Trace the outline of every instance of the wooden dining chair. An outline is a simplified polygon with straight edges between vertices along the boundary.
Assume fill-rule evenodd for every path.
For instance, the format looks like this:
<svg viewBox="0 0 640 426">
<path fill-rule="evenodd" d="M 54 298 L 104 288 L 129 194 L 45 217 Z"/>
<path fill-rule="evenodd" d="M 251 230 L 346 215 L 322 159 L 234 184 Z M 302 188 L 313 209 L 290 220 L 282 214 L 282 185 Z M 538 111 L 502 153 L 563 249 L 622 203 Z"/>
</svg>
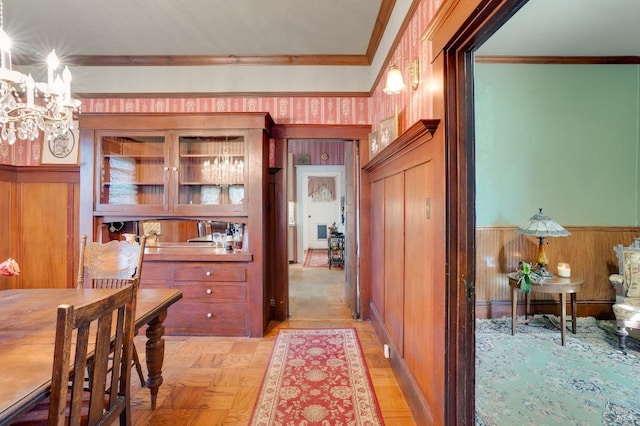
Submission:
<svg viewBox="0 0 640 426">
<path fill-rule="evenodd" d="M 77 279 L 77 287 L 81 288 L 86 285 L 93 288 L 118 288 L 130 284 L 136 284 L 136 289 L 139 285 L 146 241 L 146 236 L 141 236 L 139 242 L 111 241 L 104 243 L 91 242 L 87 244 L 87 236 L 82 234 L 80 244 L 79 265 Z M 145 385 L 145 379 L 137 351 L 134 344 L 133 351 L 133 363 L 143 388 Z"/>
<path fill-rule="evenodd" d="M 130 398 L 130 387 L 137 284 L 132 284 L 121 288 L 114 293 L 93 302 L 78 306 L 60 305 L 57 311 L 57 321 L 50 396 L 31 410 L 17 418 L 13 425 L 45 425 L 111 425 L 118 419 L 120 425 L 131 425 Z M 86 386 L 85 375 L 88 359 L 93 359 L 93 372 L 90 383 Z"/>
</svg>

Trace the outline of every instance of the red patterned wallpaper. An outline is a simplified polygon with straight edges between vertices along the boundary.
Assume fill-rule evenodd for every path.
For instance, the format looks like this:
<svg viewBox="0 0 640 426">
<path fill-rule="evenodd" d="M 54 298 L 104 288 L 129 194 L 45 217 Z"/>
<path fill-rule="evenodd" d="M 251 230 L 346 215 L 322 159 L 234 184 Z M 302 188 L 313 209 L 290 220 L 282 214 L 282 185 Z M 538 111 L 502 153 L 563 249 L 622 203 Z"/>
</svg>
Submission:
<svg viewBox="0 0 640 426">
<path fill-rule="evenodd" d="M 228 97 L 226 98 L 158 98 L 96 99 L 84 99 L 82 108 L 83 112 L 92 113 L 158 113 L 169 112 L 173 113 L 228 112 L 269 112 L 276 123 L 281 124 L 369 124 L 370 99 L 365 97 L 255 97 L 251 98 L 243 97 Z"/>
<path fill-rule="evenodd" d="M 293 153 L 293 157 L 294 164 L 301 164 L 299 160 L 301 155 L 308 155 L 309 161 L 308 165 L 344 165 L 345 149 L 345 145 L 339 142 L 327 140 L 295 140 L 288 143 L 288 152 Z"/>
<path fill-rule="evenodd" d="M 42 138 L 31 141 L 18 140 L 14 145 L 10 145 L 5 141 L 0 141 L 0 164 L 6 164 L 20 166 L 26 166 L 39 165 L 41 164 L 42 142 Z"/>
</svg>

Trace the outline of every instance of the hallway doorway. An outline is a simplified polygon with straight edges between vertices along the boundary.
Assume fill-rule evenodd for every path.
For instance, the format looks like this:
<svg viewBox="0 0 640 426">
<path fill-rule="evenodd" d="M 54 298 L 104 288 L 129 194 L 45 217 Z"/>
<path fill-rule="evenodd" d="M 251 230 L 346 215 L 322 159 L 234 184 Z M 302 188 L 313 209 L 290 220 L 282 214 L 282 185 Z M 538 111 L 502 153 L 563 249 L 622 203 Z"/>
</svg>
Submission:
<svg viewBox="0 0 640 426">
<path fill-rule="evenodd" d="M 296 220 L 297 226 L 296 257 L 297 263 L 302 263 L 304 259 L 304 252 L 308 249 L 323 249 L 327 247 L 328 226 L 336 225 L 339 232 L 344 232 L 344 225 L 341 220 L 341 202 L 345 189 L 344 165 L 328 165 L 324 166 L 304 165 L 295 166 L 296 174 L 296 203 L 298 207 Z M 313 184 L 317 181 L 331 181 L 333 186 L 330 192 L 325 184 Z M 310 193 L 309 189 L 317 191 Z"/>
<path fill-rule="evenodd" d="M 339 290 L 330 296 L 339 296 L 342 304 L 346 303 L 350 311 L 348 318 L 359 318 L 360 307 L 357 270 L 358 266 L 356 248 L 359 234 L 357 230 L 356 206 L 358 182 L 356 180 L 357 173 L 358 143 L 352 140 L 334 139 L 317 139 L 297 140 L 289 139 L 287 143 L 287 192 L 288 214 L 287 256 L 289 267 L 287 313 L 291 319 L 296 311 L 292 305 L 306 306 L 307 302 L 301 302 L 301 298 L 307 295 L 317 302 L 313 305 L 323 307 L 323 312 L 332 311 L 333 305 L 328 305 L 326 299 L 317 299 L 317 291 L 324 291 L 328 280 Z M 332 268 L 331 276 L 339 279 L 324 277 L 325 282 L 314 286 L 311 290 L 304 285 L 305 290 L 299 292 L 300 286 L 294 287 L 298 280 L 314 282 L 314 278 L 322 268 L 302 268 L 306 251 L 310 249 L 323 250 L 327 252 L 331 226 L 338 232 L 345 235 L 345 243 L 343 255 L 343 269 Z"/>
</svg>

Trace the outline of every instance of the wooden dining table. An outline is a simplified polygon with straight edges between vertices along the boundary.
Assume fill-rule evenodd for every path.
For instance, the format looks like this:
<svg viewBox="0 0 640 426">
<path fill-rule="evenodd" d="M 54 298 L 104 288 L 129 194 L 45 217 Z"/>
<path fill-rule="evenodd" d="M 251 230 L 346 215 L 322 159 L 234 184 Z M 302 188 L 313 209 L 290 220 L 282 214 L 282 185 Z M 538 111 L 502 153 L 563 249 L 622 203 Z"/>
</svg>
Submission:
<svg viewBox="0 0 640 426">
<path fill-rule="evenodd" d="M 0 291 L 0 425 L 8 424 L 18 415 L 29 410 L 48 395 L 51 382 L 56 324 L 57 307 L 62 304 L 79 305 L 88 303 L 115 291 L 108 289 L 77 289 L 15 289 Z M 167 316 L 168 308 L 182 298 L 182 292 L 174 289 L 138 289 L 135 327 L 137 331 L 146 326 L 146 361 L 148 374 L 147 383 L 151 396 L 151 408 L 155 408 L 158 390 L 163 381 L 162 374 L 162 367 L 164 359 L 164 331 L 163 322 Z"/>
</svg>

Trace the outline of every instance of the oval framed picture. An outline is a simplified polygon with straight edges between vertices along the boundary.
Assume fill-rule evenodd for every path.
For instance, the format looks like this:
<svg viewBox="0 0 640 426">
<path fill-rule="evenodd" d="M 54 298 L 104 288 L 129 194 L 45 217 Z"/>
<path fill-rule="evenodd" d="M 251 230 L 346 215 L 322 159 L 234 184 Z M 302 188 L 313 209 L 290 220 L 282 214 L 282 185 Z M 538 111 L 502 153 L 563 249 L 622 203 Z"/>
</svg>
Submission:
<svg viewBox="0 0 640 426">
<path fill-rule="evenodd" d="M 42 162 L 44 164 L 77 164 L 78 160 L 78 145 L 79 143 L 77 131 L 77 124 L 75 121 L 73 130 L 69 130 L 64 134 L 56 136 L 50 138 L 46 132 L 43 137 Z"/>
</svg>

